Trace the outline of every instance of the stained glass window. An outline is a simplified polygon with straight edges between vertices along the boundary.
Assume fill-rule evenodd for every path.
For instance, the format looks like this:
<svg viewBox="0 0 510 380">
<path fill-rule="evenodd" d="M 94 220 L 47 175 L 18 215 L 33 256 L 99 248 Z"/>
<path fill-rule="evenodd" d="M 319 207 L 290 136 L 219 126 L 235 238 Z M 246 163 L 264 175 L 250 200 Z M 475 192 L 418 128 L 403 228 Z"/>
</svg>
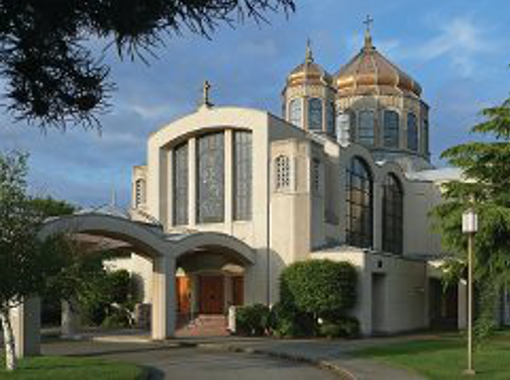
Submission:
<svg viewBox="0 0 510 380">
<path fill-rule="evenodd" d="M 366 145 L 370 145 L 370 146 L 374 145 L 374 141 L 375 131 L 374 132 L 375 124 L 375 112 L 368 110 L 363 110 L 359 112 L 359 121 L 357 137 L 357 141 L 361 144 Z"/>
<path fill-rule="evenodd" d="M 276 186 L 275 186 L 277 190 L 284 189 L 288 189 L 290 186 L 290 162 L 289 157 L 281 155 L 277 157 L 275 161 L 276 171 Z"/>
<path fill-rule="evenodd" d="M 205 135 L 199 138 L 197 142 L 197 219 L 199 223 L 204 223 L 223 222 L 224 218 L 224 135 L 221 131 Z"/>
<path fill-rule="evenodd" d="M 391 174 L 387 176 L 383 186 L 382 224 L 383 234 L 383 251 L 397 254 L 401 254 L 403 250 L 403 191 L 400 181 L 393 175 Z"/>
<path fill-rule="evenodd" d="M 427 118 L 424 118 L 423 121 L 423 150 L 424 154 L 428 154 L 429 152 L 429 123 Z"/>
<path fill-rule="evenodd" d="M 412 113 L 408 113 L 407 118 L 407 147 L 409 150 L 416 151 L 418 150 L 418 133 L 417 120 L 416 116 Z"/>
<path fill-rule="evenodd" d="M 347 208 L 346 223 L 347 221 L 346 232 L 346 236 L 347 244 L 358 247 L 365 248 L 370 248 L 373 244 L 373 182 L 372 175 L 366 162 L 357 156 L 351 159 L 347 169 L 346 194 Z"/>
<path fill-rule="evenodd" d="M 316 131 L 322 131 L 323 111 L 322 100 L 318 98 L 310 98 L 308 101 L 308 126 L 309 130 Z"/>
<path fill-rule="evenodd" d="M 289 104 L 289 122 L 299 127 L 302 127 L 302 103 L 301 99 L 295 99 L 291 100 Z"/>
<path fill-rule="evenodd" d="M 188 224 L 188 148 L 188 144 L 186 143 L 179 146 L 174 149 L 173 162 L 173 171 L 174 175 L 173 184 L 174 184 L 173 191 L 173 219 L 174 225 L 183 225 Z"/>
<path fill-rule="evenodd" d="M 384 111 L 384 146 L 391 148 L 398 148 L 399 144 L 399 114 L 394 111 Z"/>
<path fill-rule="evenodd" d="M 252 211 L 252 136 L 251 132 L 245 131 L 234 131 L 234 189 L 234 220 L 250 220 Z"/>
</svg>

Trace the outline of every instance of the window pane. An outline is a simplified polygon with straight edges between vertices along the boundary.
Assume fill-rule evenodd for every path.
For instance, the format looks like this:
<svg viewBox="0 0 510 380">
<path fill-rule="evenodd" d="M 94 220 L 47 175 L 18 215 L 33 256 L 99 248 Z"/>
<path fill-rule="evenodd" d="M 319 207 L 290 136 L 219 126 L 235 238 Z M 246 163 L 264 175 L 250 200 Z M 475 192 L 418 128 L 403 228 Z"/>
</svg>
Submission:
<svg viewBox="0 0 510 380">
<path fill-rule="evenodd" d="M 383 251 L 399 254 L 403 253 L 403 248 L 402 244 L 403 240 L 403 192 L 402 187 L 399 181 L 395 176 L 390 174 L 386 178 L 383 188 L 383 213 L 382 217 L 383 239 Z"/>
<path fill-rule="evenodd" d="M 394 111 L 384 111 L 384 146 L 392 148 L 398 148 L 399 144 L 399 114 Z"/>
<path fill-rule="evenodd" d="M 197 160 L 197 202 L 198 218 L 199 223 L 220 222 L 224 221 L 224 134 L 220 132 L 206 135 L 198 139 Z"/>
<path fill-rule="evenodd" d="M 357 140 L 360 144 L 369 145 L 374 145 L 374 138 L 375 116 L 375 112 L 371 111 L 364 110 L 359 112 L 359 123 Z"/>
<path fill-rule="evenodd" d="M 235 166 L 234 171 L 234 220 L 247 220 L 251 219 L 252 205 L 252 136 L 251 132 L 245 131 L 234 131 L 234 159 L 233 161 Z"/>
<path fill-rule="evenodd" d="M 322 130 L 322 100 L 318 98 L 312 98 L 308 100 L 308 120 L 309 130 L 313 130 L 320 131 Z"/>
<path fill-rule="evenodd" d="M 331 136 L 335 136 L 335 107 L 333 102 L 328 102 L 327 105 L 327 131 Z"/>
<path fill-rule="evenodd" d="M 365 248 L 372 247 L 373 241 L 373 183 L 372 176 L 366 163 L 361 159 L 355 156 L 351 161 L 347 170 L 347 187 L 346 191 L 347 197 L 347 243 L 354 246 Z"/>
<path fill-rule="evenodd" d="M 175 225 L 183 225 L 188 224 L 188 145 L 184 144 L 174 149 L 173 166 L 174 177 L 173 182 L 174 186 L 173 191 L 173 220 Z"/>
<path fill-rule="evenodd" d="M 417 119 L 415 115 L 411 113 L 410 112 L 407 116 L 407 148 L 413 151 L 417 151 L 418 149 L 418 136 L 417 123 Z"/>
<path fill-rule="evenodd" d="M 290 101 L 289 108 L 289 122 L 299 127 L 302 127 L 302 106 L 301 99 L 294 99 Z"/>
</svg>

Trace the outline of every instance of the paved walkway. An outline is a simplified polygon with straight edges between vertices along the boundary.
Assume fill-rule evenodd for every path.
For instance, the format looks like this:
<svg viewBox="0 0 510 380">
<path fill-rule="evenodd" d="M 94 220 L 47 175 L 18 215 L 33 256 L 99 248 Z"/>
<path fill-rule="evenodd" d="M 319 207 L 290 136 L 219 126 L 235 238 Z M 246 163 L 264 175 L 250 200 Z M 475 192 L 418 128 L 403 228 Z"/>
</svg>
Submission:
<svg viewBox="0 0 510 380">
<path fill-rule="evenodd" d="M 326 340 L 322 339 L 312 340 L 293 340 L 262 338 L 223 337 L 193 338 L 186 338 L 171 340 L 161 343 L 150 343 L 142 336 L 123 333 L 118 335 L 91 336 L 87 337 L 95 339 L 99 342 L 77 345 L 70 343 L 66 345 L 73 348 L 73 354 L 86 355 L 91 352 L 95 355 L 110 355 L 112 350 L 116 347 L 122 347 L 122 352 L 113 352 L 120 355 L 129 354 L 130 348 L 139 351 L 149 351 L 169 350 L 177 348 L 198 348 L 200 352 L 206 350 L 225 353 L 262 354 L 273 357 L 289 359 L 295 362 L 306 362 L 328 370 L 337 374 L 340 378 L 348 380 L 421 380 L 425 378 L 402 369 L 392 368 L 381 363 L 351 355 L 353 351 L 408 340 L 425 339 L 431 336 L 422 335 L 354 340 Z M 58 343 L 64 347 L 66 343 Z"/>
<path fill-rule="evenodd" d="M 42 345 L 45 354 L 60 355 L 91 356 L 103 358 L 110 360 L 123 360 L 151 367 L 151 380 L 167 379 L 172 380 L 261 380 L 335 380 L 336 376 L 332 373 L 308 364 L 264 355 L 257 355 L 196 348 L 170 346 L 165 344 L 106 343 L 80 341 L 82 342 L 57 342 Z"/>
</svg>

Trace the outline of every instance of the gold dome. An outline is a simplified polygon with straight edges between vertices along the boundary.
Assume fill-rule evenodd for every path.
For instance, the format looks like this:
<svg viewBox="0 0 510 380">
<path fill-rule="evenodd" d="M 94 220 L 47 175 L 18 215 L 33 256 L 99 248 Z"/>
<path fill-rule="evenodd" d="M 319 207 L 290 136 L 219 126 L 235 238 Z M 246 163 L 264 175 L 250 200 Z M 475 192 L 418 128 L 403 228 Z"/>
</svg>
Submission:
<svg viewBox="0 0 510 380">
<path fill-rule="evenodd" d="M 361 51 L 348 63 L 339 70 L 335 77 L 335 81 L 339 96 L 366 95 L 376 94 L 387 95 L 408 95 L 420 97 L 422 90 L 419 84 L 378 52 L 372 44 L 372 39 L 368 31 L 365 36 L 365 44 Z"/>
<path fill-rule="evenodd" d="M 327 86 L 332 86 L 333 80 L 332 76 L 324 70 L 321 66 L 314 62 L 313 54 L 309 42 L 307 44 L 305 60 L 302 64 L 293 69 L 287 78 L 287 86 L 292 86 L 308 84 L 319 84 Z"/>
</svg>

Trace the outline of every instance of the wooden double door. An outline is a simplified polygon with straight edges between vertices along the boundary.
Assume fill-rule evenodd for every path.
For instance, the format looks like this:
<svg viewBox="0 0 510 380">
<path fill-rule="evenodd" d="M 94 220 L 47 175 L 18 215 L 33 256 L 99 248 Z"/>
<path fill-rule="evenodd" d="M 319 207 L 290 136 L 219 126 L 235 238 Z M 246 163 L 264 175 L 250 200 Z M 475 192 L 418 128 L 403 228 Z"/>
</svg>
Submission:
<svg viewBox="0 0 510 380">
<path fill-rule="evenodd" d="M 199 283 L 199 302 L 200 312 L 204 314 L 224 314 L 224 304 L 225 300 L 224 296 L 225 288 L 225 282 L 224 284 L 225 277 L 220 275 L 202 275 L 198 277 Z"/>
</svg>

